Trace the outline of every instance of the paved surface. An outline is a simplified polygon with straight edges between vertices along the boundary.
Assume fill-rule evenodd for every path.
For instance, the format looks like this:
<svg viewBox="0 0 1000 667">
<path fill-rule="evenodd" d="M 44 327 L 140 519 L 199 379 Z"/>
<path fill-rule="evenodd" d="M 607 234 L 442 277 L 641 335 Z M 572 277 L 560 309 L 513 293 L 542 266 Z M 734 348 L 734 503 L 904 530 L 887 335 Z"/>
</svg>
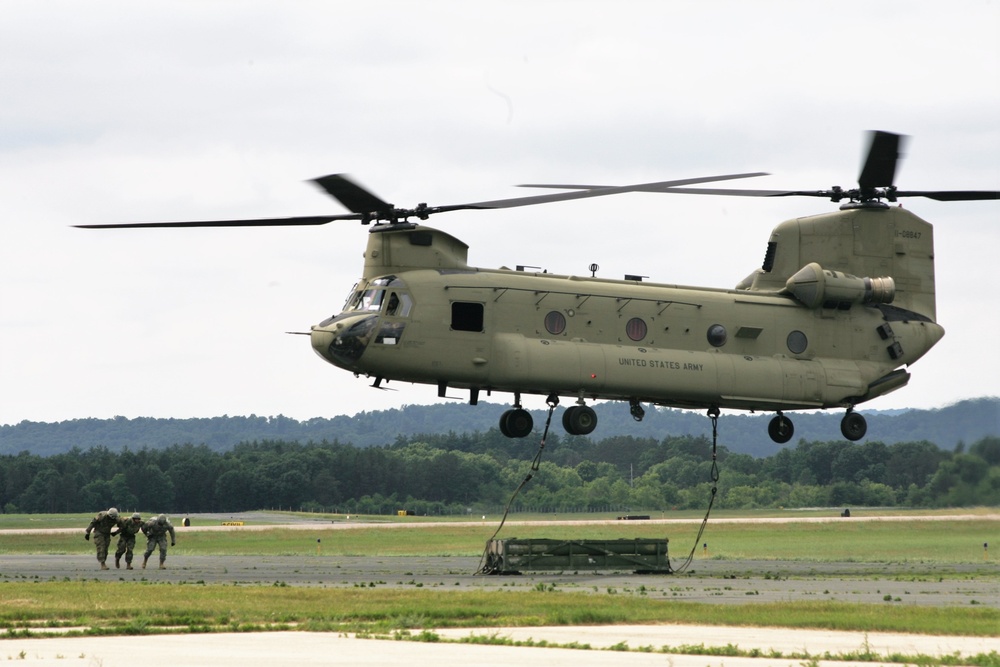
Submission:
<svg viewBox="0 0 1000 667">
<path fill-rule="evenodd" d="M 124 667 L 143 666 L 229 667 L 350 665 L 354 666 L 407 667 L 430 664 L 439 667 L 478 667 L 540 665 L 555 667 L 667 666 L 674 667 L 801 667 L 804 658 L 748 658 L 728 656 L 708 656 L 598 650 L 625 642 L 631 648 L 692 645 L 725 646 L 732 644 L 744 650 L 780 651 L 784 656 L 808 650 L 811 655 L 852 653 L 867 651 L 879 655 L 897 654 L 952 655 L 973 656 L 1000 650 L 1000 640 L 994 639 L 785 630 L 726 629 L 698 626 L 611 626 L 579 628 L 541 628 L 440 631 L 441 636 L 463 637 L 476 632 L 504 637 L 588 644 L 595 650 L 459 644 L 360 639 L 332 633 L 296 633 L 177 635 L 142 637 L 0 639 L 0 659 L 38 667 Z M 876 662 L 819 662 L 826 667 L 883 664 Z"/>
<path fill-rule="evenodd" d="M 479 559 L 467 557 L 381 557 L 373 558 L 330 556 L 220 556 L 186 555 L 180 547 L 169 550 L 166 570 L 157 569 L 155 552 L 148 569 L 101 571 L 92 555 L 0 555 L 0 580 L 82 580 L 184 582 L 339 587 L 419 588 L 445 590 L 545 588 L 568 592 L 644 595 L 651 598 L 723 604 L 801 600 L 836 600 L 846 602 L 940 606 L 981 604 L 1000 608 L 1000 578 L 997 564 L 972 565 L 837 563 L 815 563 L 784 561 L 743 561 L 695 560 L 688 572 L 670 575 L 636 575 L 630 572 L 534 572 L 513 576 L 478 576 Z"/>
</svg>

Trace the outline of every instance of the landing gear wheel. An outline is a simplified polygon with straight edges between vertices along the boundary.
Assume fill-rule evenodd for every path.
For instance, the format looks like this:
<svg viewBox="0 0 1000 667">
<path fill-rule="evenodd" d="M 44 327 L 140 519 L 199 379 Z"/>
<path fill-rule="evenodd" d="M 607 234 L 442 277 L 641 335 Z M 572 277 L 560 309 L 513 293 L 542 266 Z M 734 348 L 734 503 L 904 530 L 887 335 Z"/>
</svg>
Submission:
<svg viewBox="0 0 1000 667">
<path fill-rule="evenodd" d="M 787 443 L 792 437 L 794 433 L 794 428 L 790 419 L 780 413 L 770 421 L 768 427 L 768 434 L 774 442 L 781 444 Z"/>
<path fill-rule="evenodd" d="M 533 419 L 531 415 L 527 410 L 520 408 L 515 408 L 505 411 L 501 416 L 499 426 L 502 433 L 509 438 L 521 438 L 525 437 L 531 433 L 533 429 Z"/>
<path fill-rule="evenodd" d="M 856 441 L 864 437 L 867 431 L 867 424 L 863 415 L 848 410 L 841 422 L 841 431 L 844 437 L 851 441 Z"/>
<path fill-rule="evenodd" d="M 597 416 L 594 410 L 588 406 L 584 405 L 575 405 L 566 409 L 562 418 L 563 426 L 567 433 L 571 435 L 587 435 L 595 430 L 597 423 Z"/>
<path fill-rule="evenodd" d="M 511 410 L 507 410 L 501 414 L 498 426 L 501 432 L 505 437 L 509 438 L 513 437 L 507 427 L 506 421 Z"/>
</svg>

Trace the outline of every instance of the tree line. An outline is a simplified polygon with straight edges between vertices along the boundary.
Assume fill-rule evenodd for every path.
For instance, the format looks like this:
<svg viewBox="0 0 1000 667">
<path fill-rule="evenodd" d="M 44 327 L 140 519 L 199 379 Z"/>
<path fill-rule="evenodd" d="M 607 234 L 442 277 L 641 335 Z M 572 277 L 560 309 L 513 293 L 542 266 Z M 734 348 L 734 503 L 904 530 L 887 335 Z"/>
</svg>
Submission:
<svg viewBox="0 0 1000 667">
<path fill-rule="evenodd" d="M 47 456 L 67 452 L 73 446 L 86 450 L 103 446 L 115 452 L 145 448 L 159 449 L 178 443 L 204 444 L 218 452 L 228 451 L 239 443 L 257 440 L 315 442 L 338 440 L 361 447 L 378 446 L 393 442 L 398 435 L 445 434 L 452 432 L 485 432 L 497 426 L 500 416 L 510 405 L 481 401 L 477 406 L 459 402 L 436 405 L 413 405 L 400 408 L 300 421 L 284 416 L 229 416 L 183 419 L 146 417 L 101 419 L 91 418 L 49 423 L 24 421 L 11 425 L 0 425 L 0 455 L 26 451 Z M 864 410 L 869 425 L 868 436 L 888 444 L 926 439 L 950 450 L 960 441 L 971 443 L 987 436 L 1000 436 L 1000 397 L 986 397 L 964 400 L 939 409 L 895 411 Z M 599 418 L 598 435 L 604 437 L 627 435 L 638 437 L 661 437 L 665 434 L 711 435 L 711 428 L 704 412 L 647 406 L 643 422 L 635 422 L 624 402 L 604 401 L 593 404 Z M 765 413 L 751 414 L 725 412 L 719 419 L 719 431 L 730 450 L 762 457 L 771 456 L 778 447 L 767 435 L 767 423 L 774 415 Z M 841 411 L 792 414 L 796 433 L 814 440 L 840 439 Z M 546 410 L 531 410 L 536 426 L 545 423 Z"/>
<path fill-rule="evenodd" d="M 712 442 L 704 436 L 682 435 L 661 439 L 618 436 L 597 440 L 550 433 L 536 471 L 529 468 L 538 445 L 530 439 L 509 440 L 494 429 L 485 432 L 398 437 L 392 444 L 363 448 L 337 442 L 250 441 L 220 453 L 205 445 L 181 444 L 163 448 L 113 451 L 101 446 L 44 457 L 26 452 L 0 455 L 0 509 L 9 513 L 54 513 L 87 512 L 114 506 L 124 511 L 138 510 L 173 513 L 234 512 L 269 508 L 325 512 L 391 514 L 403 508 L 419 514 L 496 513 L 529 474 L 532 478 L 517 497 L 514 511 L 661 511 L 706 508 L 714 486 L 718 491 L 715 507 L 733 509 L 779 507 L 853 506 L 922 507 L 1000 505 L 1000 437 L 989 436 L 947 451 L 928 441 L 896 442 L 803 441 L 761 459 L 718 446 L 719 481 L 712 480 Z"/>
</svg>

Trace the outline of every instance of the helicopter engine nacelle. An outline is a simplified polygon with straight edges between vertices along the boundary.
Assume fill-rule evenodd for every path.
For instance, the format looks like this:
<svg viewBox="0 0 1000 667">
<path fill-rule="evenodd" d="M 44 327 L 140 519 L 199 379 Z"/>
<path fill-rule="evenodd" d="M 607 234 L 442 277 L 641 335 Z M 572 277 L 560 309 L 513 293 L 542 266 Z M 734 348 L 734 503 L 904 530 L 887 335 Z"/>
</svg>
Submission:
<svg viewBox="0 0 1000 667">
<path fill-rule="evenodd" d="M 863 278 L 837 271 L 824 269 L 816 262 L 808 264 L 793 275 L 786 283 L 786 290 L 807 307 L 812 308 L 848 308 L 853 304 L 887 304 L 892 302 L 895 296 L 895 283 L 892 277 Z"/>
</svg>

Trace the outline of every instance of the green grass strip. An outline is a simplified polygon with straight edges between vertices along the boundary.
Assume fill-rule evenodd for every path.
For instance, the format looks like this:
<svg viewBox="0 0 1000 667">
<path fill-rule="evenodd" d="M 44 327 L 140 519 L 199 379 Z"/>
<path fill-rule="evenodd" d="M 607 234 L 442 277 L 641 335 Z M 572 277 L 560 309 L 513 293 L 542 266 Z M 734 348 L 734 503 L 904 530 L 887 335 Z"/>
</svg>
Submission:
<svg viewBox="0 0 1000 667">
<path fill-rule="evenodd" d="M 289 628 L 318 631 L 382 632 L 445 627 L 518 626 L 675 623 L 802 628 L 875 632 L 879 631 L 972 636 L 994 636 L 1000 624 L 1000 610 L 986 607 L 965 608 L 851 604 L 827 601 L 713 605 L 627 596 L 606 596 L 543 590 L 439 591 L 374 588 L 315 588 L 311 587 L 87 582 L 0 583 L 0 627 L 13 634 L 37 627 L 82 628 L 85 633 L 139 634 L 166 631 L 200 632 Z"/>
</svg>

